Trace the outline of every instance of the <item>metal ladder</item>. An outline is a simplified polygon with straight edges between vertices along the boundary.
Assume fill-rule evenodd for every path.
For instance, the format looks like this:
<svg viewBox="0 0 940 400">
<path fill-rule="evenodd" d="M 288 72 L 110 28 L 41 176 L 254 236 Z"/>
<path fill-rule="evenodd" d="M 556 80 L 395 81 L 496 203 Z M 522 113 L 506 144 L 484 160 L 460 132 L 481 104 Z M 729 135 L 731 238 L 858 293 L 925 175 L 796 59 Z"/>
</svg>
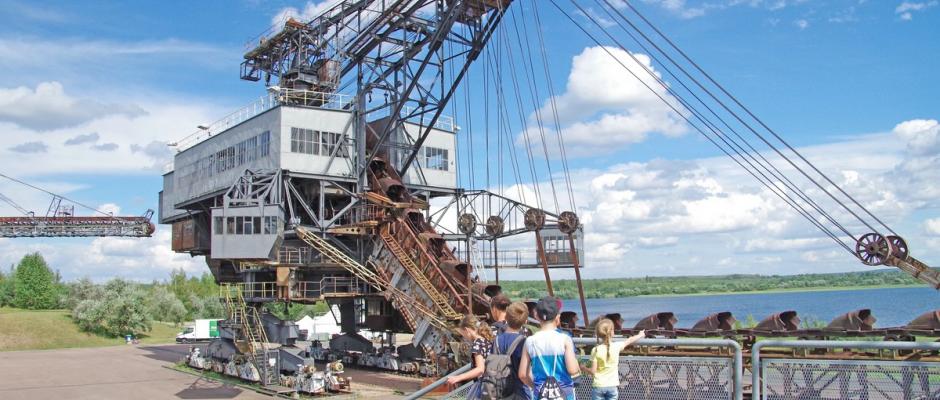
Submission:
<svg viewBox="0 0 940 400">
<path fill-rule="evenodd" d="M 268 340 L 257 308 L 248 306 L 244 299 L 242 288 L 238 285 L 223 284 L 221 290 L 229 311 L 229 316 L 233 323 L 240 325 L 248 345 L 251 359 L 259 373 L 262 385 L 278 384 L 276 369 L 268 364 L 268 360 L 272 355 L 268 348 Z"/>
<path fill-rule="evenodd" d="M 419 286 L 421 286 L 429 297 L 443 314 L 446 319 L 454 320 L 458 320 L 463 317 L 453 309 L 449 301 L 436 288 L 419 267 L 401 247 L 396 240 L 388 231 L 383 229 L 380 234 L 386 246 L 394 255 Z"/>
</svg>

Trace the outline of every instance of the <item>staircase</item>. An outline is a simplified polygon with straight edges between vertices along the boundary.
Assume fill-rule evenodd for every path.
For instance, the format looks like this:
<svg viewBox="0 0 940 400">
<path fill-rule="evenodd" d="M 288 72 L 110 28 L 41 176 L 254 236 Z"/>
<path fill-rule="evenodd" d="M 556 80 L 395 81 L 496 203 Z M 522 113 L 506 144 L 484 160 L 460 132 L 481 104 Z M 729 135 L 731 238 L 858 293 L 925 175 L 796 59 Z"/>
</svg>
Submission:
<svg viewBox="0 0 940 400">
<path fill-rule="evenodd" d="M 449 320 L 459 320 L 462 316 L 453 309 L 448 299 L 444 297 L 430 281 L 422 270 L 402 248 L 395 239 L 388 231 L 383 229 L 380 234 L 385 245 L 407 271 L 412 278 L 425 292 L 445 318 Z"/>
<path fill-rule="evenodd" d="M 444 338 L 450 337 L 452 328 L 448 322 L 442 318 L 439 310 L 433 309 L 426 304 L 426 300 L 419 299 L 416 294 L 405 292 L 401 289 L 391 284 L 391 278 L 370 263 L 370 267 L 361 264 L 332 245 L 326 240 L 307 228 L 298 225 L 295 230 L 298 237 L 324 256 L 345 269 L 354 276 L 383 292 L 385 296 L 399 312 L 408 326 L 415 332 L 415 344 L 429 351 L 440 353 L 443 349 Z"/>
<path fill-rule="evenodd" d="M 236 284 L 223 284 L 221 288 L 222 294 L 229 313 L 229 320 L 240 328 L 248 347 L 248 353 L 259 374 L 261 385 L 271 385 L 279 383 L 277 365 L 271 366 L 268 361 L 273 358 L 277 360 L 278 350 L 268 349 L 268 341 L 261 317 L 256 307 L 249 307 L 244 299 L 242 287 Z"/>
</svg>

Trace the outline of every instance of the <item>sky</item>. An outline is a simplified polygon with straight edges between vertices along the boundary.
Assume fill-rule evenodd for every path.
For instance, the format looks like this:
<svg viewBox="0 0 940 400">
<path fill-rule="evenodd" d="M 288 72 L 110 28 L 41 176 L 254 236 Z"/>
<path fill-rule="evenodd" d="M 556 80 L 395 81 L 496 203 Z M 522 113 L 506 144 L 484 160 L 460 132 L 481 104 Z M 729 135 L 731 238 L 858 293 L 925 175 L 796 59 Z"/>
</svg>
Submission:
<svg viewBox="0 0 940 400">
<path fill-rule="evenodd" d="M 330 1 L 64 2 L 0 0 L 0 171 L 97 208 L 135 216 L 156 208 L 162 172 L 174 153 L 165 145 L 192 133 L 197 125 L 214 121 L 265 94 L 263 84 L 238 80 L 240 56 L 257 36 L 289 15 L 305 20 L 323 11 Z M 940 263 L 940 76 L 940 4 L 935 0 L 637 0 L 632 2 L 700 65 L 828 175 L 906 238 L 914 255 L 929 263 Z M 538 26 L 545 36 L 546 54 L 578 212 L 586 231 L 585 277 L 746 273 L 781 274 L 867 270 L 710 145 L 619 67 L 605 50 L 585 37 L 547 1 L 516 0 L 520 19 L 538 5 L 544 23 Z M 67 279 L 121 277 L 144 281 L 164 278 L 176 267 L 196 274 L 207 270 L 203 260 L 169 251 L 169 226 L 159 226 L 153 238 L 0 239 L 0 265 L 12 265 L 28 252 L 39 251 Z M 487 164 L 480 113 L 457 114 L 461 145 L 476 139 L 477 153 L 458 156 L 462 164 Z M 0 192 L 30 210 L 43 211 L 50 197 L 0 179 Z M 588 13 L 612 30 L 598 1 L 579 0 Z M 478 170 L 473 179 L 476 187 L 512 192 L 491 182 Z M 581 24 L 590 19 L 567 0 L 557 2 Z M 539 271 L 506 271 L 507 279 L 541 279 Z M 659 74 L 662 67 L 628 44 L 628 50 Z M 521 127 L 512 126 L 515 152 L 525 153 Z M 490 100 L 471 88 L 463 101 L 482 105 Z M 535 102 L 547 113 L 551 97 L 544 90 Z M 472 87 L 482 81 L 477 64 L 466 81 Z M 532 180 L 521 178 L 515 185 L 532 190 Z M 2 215 L 17 215 L 12 208 L 0 203 Z M 532 122 L 536 106 L 520 111 Z M 557 155 L 549 154 L 550 163 L 559 171 Z M 626 59 L 627 53 L 608 47 L 615 56 Z M 570 272 L 555 271 L 556 278 L 570 277 Z M 517 246 L 529 246 L 529 239 L 518 239 Z M 462 173 L 461 183 L 468 186 L 470 176 Z M 622 9 L 622 0 L 610 1 Z"/>
</svg>

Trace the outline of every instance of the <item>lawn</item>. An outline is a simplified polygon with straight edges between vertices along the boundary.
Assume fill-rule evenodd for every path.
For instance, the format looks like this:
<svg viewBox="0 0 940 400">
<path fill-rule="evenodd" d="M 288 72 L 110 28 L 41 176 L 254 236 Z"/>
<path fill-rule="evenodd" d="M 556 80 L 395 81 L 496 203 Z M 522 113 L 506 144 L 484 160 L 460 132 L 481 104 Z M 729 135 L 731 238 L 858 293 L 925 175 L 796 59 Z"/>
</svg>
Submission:
<svg viewBox="0 0 940 400">
<path fill-rule="evenodd" d="M 9 308 L 0 308 L 0 351 L 31 350 L 86 347 L 98 347 L 124 344 L 124 338 L 110 338 L 80 331 L 69 315 L 67 310 L 32 311 Z M 140 337 L 141 343 L 150 344 L 172 343 L 180 329 L 170 324 L 154 322 L 152 331 Z"/>
</svg>

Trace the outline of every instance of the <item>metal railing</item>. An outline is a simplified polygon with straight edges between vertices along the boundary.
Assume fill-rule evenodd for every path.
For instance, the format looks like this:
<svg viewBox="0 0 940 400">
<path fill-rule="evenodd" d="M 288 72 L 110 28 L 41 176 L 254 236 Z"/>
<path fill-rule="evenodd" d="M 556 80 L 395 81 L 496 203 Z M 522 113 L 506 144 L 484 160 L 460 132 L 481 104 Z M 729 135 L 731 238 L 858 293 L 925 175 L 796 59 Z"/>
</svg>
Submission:
<svg viewBox="0 0 940 400">
<path fill-rule="evenodd" d="M 440 115 L 434 126 L 434 128 L 451 132 L 454 132 L 455 128 L 455 120 L 452 116 Z M 410 118 L 407 121 L 424 126 L 429 125 L 433 116 L 433 111 Z M 407 116 L 415 113 L 417 109 L 413 106 L 403 106 L 401 112 L 402 116 Z"/>
<path fill-rule="evenodd" d="M 635 343 L 633 347 L 667 347 L 722 348 L 731 349 L 734 354 L 730 357 L 713 356 L 701 357 L 638 356 L 621 356 L 620 375 L 627 381 L 621 383 L 622 392 L 620 398 L 654 399 L 714 399 L 743 400 L 743 355 L 741 346 L 735 341 L 724 339 L 644 339 Z M 409 396 L 405 400 L 417 399 L 446 383 L 447 377 L 462 373 L 470 369 L 472 365 L 468 364 Z M 583 399 L 590 398 L 591 379 L 583 376 L 576 387 L 578 398 Z M 575 345 L 580 346 L 598 344 L 595 338 L 573 338 Z M 465 385 L 444 397 L 452 399 L 454 394 L 467 389 Z M 700 397 L 691 397 L 694 393 Z"/>
<path fill-rule="evenodd" d="M 940 363 L 908 361 L 802 358 L 804 359 L 764 357 L 760 351 L 766 348 L 803 349 L 857 349 L 903 351 L 940 351 L 940 343 L 932 342 L 820 341 L 816 340 L 794 341 L 765 340 L 755 343 L 751 349 L 752 365 L 752 399 L 882 399 L 886 400 L 901 399 L 932 399 L 940 393 L 940 383 L 937 378 L 940 374 Z"/>
<path fill-rule="evenodd" d="M 533 249 L 522 249 L 518 250 L 500 250 L 494 255 L 492 251 L 481 251 L 479 256 L 483 266 L 486 268 L 493 268 L 497 263 L 500 268 L 534 268 L 542 266 L 542 261 L 537 251 Z M 565 249 L 563 250 L 546 250 L 545 253 L 548 267 L 564 267 L 573 265 L 571 255 L 569 250 Z M 466 250 L 460 250 L 455 253 L 458 259 L 465 260 L 467 254 Z M 585 267 L 582 263 L 580 267 Z"/>
<path fill-rule="evenodd" d="M 330 93 L 283 88 L 272 90 L 266 95 L 206 126 L 202 127 L 195 132 L 169 145 L 176 148 L 179 153 L 217 134 L 282 104 L 298 105 L 335 110 L 346 110 L 353 104 L 356 96 L 339 93 Z M 168 172 L 174 168 L 171 162 L 165 167 L 164 172 Z"/>
</svg>

